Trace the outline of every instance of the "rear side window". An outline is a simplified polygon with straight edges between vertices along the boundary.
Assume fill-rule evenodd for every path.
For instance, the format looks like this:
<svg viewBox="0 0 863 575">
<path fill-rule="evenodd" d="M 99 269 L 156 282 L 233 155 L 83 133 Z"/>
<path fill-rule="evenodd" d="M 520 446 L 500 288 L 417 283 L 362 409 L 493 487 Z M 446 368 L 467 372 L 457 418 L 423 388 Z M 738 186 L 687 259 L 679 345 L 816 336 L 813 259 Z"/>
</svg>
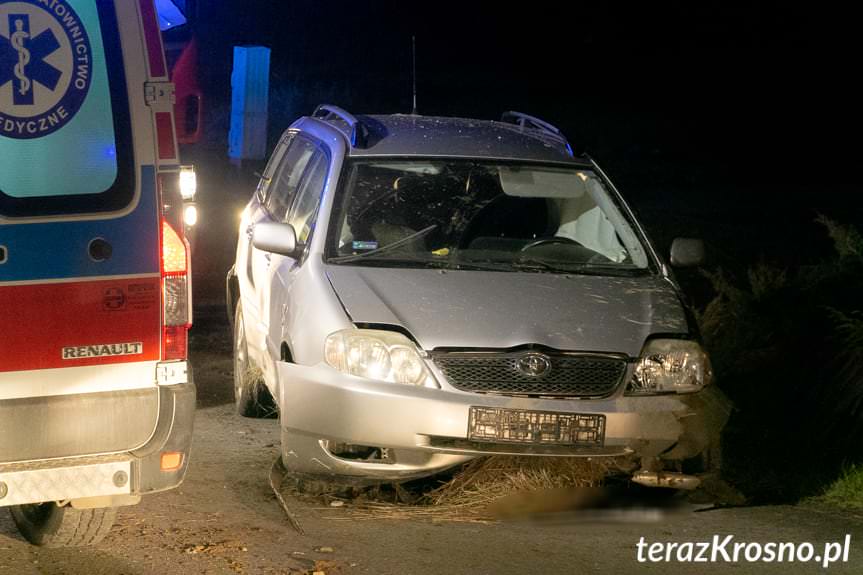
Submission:
<svg viewBox="0 0 863 575">
<path fill-rule="evenodd" d="M 131 202 L 134 192 L 129 114 L 121 50 L 113 2 L 97 0 L 0 1 L 0 168 L 0 215 L 10 217 L 73 214 L 120 210 Z"/>
</svg>

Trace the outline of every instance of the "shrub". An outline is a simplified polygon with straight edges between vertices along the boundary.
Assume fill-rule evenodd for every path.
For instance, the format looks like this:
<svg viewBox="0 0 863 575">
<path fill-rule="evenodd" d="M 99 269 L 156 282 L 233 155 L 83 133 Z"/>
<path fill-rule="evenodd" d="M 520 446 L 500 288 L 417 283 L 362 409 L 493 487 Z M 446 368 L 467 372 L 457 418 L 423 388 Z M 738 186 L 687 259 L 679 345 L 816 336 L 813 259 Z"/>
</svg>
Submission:
<svg viewBox="0 0 863 575">
<path fill-rule="evenodd" d="M 863 284 L 863 236 L 855 228 L 821 217 L 815 221 L 824 226 L 833 243 L 835 253 L 821 261 L 785 270 L 762 261 L 746 270 L 744 281 L 721 269 L 706 273 L 716 295 L 698 316 L 705 343 L 711 355 L 719 384 L 740 409 L 729 425 L 725 451 L 749 476 L 785 478 L 804 470 L 835 475 L 845 461 L 863 460 L 856 434 L 863 430 L 863 313 L 860 309 L 860 288 Z M 767 491 L 776 492 L 776 486 L 764 485 Z"/>
</svg>

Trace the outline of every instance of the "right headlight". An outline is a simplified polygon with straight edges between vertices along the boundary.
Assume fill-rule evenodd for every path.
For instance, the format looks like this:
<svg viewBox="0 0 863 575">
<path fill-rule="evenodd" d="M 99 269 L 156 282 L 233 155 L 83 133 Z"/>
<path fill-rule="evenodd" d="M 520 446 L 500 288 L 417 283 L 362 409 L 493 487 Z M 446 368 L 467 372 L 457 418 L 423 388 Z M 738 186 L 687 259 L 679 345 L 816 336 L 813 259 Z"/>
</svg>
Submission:
<svg viewBox="0 0 863 575">
<path fill-rule="evenodd" d="M 630 395 L 643 395 L 669 393 L 690 393 L 698 391 L 711 383 L 713 375 L 709 357 L 697 342 L 688 340 L 666 339 L 654 339 L 646 344 L 638 361 L 626 391 Z"/>
<path fill-rule="evenodd" d="M 399 333 L 381 330 L 361 329 L 347 329 L 332 334 L 327 337 L 325 345 L 325 360 L 332 367 L 344 373 L 375 380 L 419 386 L 438 388 L 437 382 L 427 368 L 423 358 L 424 354 L 411 340 Z"/>
</svg>

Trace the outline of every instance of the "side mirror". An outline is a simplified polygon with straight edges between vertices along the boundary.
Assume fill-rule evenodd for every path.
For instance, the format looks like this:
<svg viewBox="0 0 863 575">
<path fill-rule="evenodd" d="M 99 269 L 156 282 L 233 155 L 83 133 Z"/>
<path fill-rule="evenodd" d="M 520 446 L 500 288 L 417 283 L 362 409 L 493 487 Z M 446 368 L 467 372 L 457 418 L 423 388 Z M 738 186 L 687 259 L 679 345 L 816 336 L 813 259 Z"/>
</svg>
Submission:
<svg viewBox="0 0 863 575">
<path fill-rule="evenodd" d="M 690 238 L 675 238 L 672 243 L 671 248 L 671 265 L 677 267 L 693 267 L 702 265 L 705 260 L 705 250 L 703 240 Z"/>
<path fill-rule="evenodd" d="M 259 223 L 254 226 L 252 241 L 252 245 L 261 250 L 293 258 L 296 258 L 298 254 L 296 233 L 292 225 L 285 223 Z"/>
</svg>

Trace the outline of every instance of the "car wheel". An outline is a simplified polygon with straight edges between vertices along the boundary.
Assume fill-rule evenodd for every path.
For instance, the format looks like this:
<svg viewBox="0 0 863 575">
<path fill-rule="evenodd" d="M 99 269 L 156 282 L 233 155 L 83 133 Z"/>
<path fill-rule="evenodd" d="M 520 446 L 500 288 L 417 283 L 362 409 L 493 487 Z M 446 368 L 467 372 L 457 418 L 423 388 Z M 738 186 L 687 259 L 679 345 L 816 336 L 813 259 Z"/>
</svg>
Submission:
<svg viewBox="0 0 863 575">
<path fill-rule="evenodd" d="M 47 547 L 73 547 L 91 545 L 99 542 L 107 535 L 116 518 L 117 508 L 113 507 L 90 509 L 76 509 L 69 506 L 60 506 L 53 502 L 37 504 L 29 504 L 9 507 L 12 517 L 20 533 L 32 544 Z"/>
<path fill-rule="evenodd" d="M 233 347 L 234 381 L 234 392 L 236 409 L 238 414 L 245 417 L 258 418 L 275 417 L 277 413 L 276 405 L 261 378 L 261 374 L 250 361 L 241 304 L 239 301 L 236 307 L 234 319 L 234 343 Z"/>
</svg>

